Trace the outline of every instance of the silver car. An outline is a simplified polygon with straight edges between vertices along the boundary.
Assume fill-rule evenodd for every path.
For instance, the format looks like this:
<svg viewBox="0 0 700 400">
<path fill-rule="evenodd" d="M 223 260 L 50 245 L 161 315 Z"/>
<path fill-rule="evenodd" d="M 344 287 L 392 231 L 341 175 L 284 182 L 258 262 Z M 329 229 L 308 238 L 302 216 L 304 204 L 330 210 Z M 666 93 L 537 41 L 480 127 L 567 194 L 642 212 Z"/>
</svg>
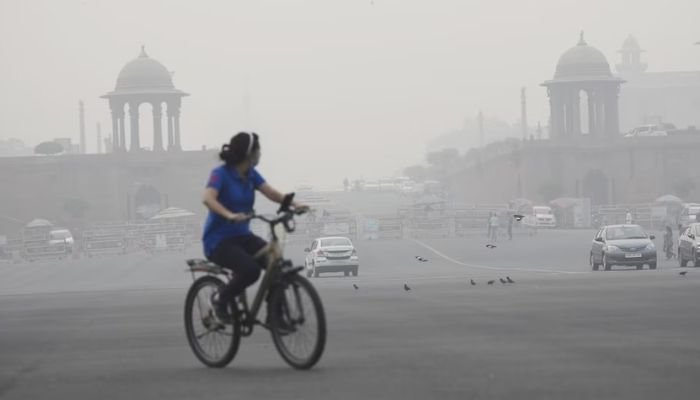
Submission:
<svg viewBox="0 0 700 400">
<path fill-rule="evenodd" d="M 305 265 L 307 277 L 318 277 L 321 273 L 338 272 L 343 272 L 345 276 L 349 276 L 351 272 L 353 276 L 358 276 L 359 262 L 357 252 L 351 240 L 345 237 L 324 237 L 314 240 L 309 248 L 305 249 L 306 254 Z"/>
<path fill-rule="evenodd" d="M 687 267 L 688 261 L 692 261 L 695 267 L 698 267 L 698 260 L 700 260 L 700 223 L 692 223 L 682 233 L 679 238 L 678 257 L 679 263 L 681 267 Z"/>
</svg>

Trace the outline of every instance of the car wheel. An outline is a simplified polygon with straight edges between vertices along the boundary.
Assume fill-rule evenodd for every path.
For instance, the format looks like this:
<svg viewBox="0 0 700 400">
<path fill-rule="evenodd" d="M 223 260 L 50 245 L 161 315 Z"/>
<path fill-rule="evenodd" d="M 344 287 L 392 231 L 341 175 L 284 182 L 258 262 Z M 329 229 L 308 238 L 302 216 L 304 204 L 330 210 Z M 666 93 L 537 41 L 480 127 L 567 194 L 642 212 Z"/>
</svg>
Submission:
<svg viewBox="0 0 700 400">
<path fill-rule="evenodd" d="M 643 264 L 639 264 L 641 265 L 637 265 L 636 268 L 638 270 L 642 270 L 643 268 Z"/>
<path fill-rule="evenodd" d="M 657 267 L 657 263 L 655 262 L 653 262 L 649 264 L 649 266 L 651 270 L 655 270 Z"/>
<path fill-rule="evenodd" d="M 352 272 L 353 276 L 357 276 L 358 274 L 358 268 L 354 268 Z"/>
<path fill-rule="evenodd" d="M 694 252 L 693 258 L 692 262 L 693 260 L 693 265 L 694 267 L 698 267 L 699 266 L 698 263 L 697 254 L 698 253 Z"/>
<path fill-rule="evenodd" d="M 603 255 L 603 260 L 602 266 L 603 264 L 603 268 L 605 271 L 609 271 L 611 270 L 611 266 L 608 262 L 607 257 L 607 255 Z"/>
<path fill-rule="evenodd" d="M 344 276 L 347 277 L 350 275 L 350 271 L 344 271 Z"/>
<path fill-rule="evenodd" d="M 592 268 L 593 271 L 597 271 L 599 270 L 599 266 L 594 260 L 592 252 L 589 257 L 589 264 Z"/>
</svg>

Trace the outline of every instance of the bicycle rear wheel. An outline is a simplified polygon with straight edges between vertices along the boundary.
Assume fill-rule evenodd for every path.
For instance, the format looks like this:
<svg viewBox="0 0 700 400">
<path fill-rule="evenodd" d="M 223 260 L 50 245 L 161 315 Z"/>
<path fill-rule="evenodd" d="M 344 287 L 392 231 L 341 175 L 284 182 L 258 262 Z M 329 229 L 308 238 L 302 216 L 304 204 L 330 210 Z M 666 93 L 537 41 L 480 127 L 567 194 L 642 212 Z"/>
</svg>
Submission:
<svg viewBox="0 0 700 400">
<path fill-rule="evenodd" d="M 231 324 L 223 324 L 215 316 L 211 301 L 212 296 L 220 290 L 224 285 L 223 281 L 212 276 L 206 276 L 198 279 L 191 286 L 186 297 L 184 315 L 185 328 L 188 342 L 196 357 L 206 366 L 214 368 L 222 368 L 229 364 L 235 356 L 239 347 L 241 334 L 239 321 L 236 309 L 232 310 L 233 316 Z"/>
<path fill-rule="evenodd" d="M 281 357 L 291 366 L 298 369 L 310 369 L 318 362 L 325 348 L 326 336 L 326 323 L 324 311 L 320 297 L 310 282 L 296 273 L 284 278 L 282 282 L 276 286 L 268 304 L 268 312 L 270 316 L 270 329 L 273 341 Z"/>
</svg>

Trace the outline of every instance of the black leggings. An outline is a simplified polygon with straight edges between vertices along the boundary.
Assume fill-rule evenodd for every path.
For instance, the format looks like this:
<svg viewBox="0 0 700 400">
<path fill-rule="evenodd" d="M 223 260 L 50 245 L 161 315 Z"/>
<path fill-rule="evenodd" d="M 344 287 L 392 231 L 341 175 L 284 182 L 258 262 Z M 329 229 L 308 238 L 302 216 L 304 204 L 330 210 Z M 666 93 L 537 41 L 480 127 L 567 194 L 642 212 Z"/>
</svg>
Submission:
<svg viewBox="0 0 700 400">
<path fill-rule="evenodd" d="M 255 283 L 259 278 L 264 267 L 262 263 L 254 258 L 254 255 L 267 244 L 264 240 L 257 236 L 250 234 L 249 235 L 233 237 L 223 240 L 214 250 L 209 258 L 209 260 L 225 268 L 231 269 L 234 273 L 234 277 L 224 289 L 220 296 L 221 301 L 231 302 L 249 286 Z"/>
</svg>

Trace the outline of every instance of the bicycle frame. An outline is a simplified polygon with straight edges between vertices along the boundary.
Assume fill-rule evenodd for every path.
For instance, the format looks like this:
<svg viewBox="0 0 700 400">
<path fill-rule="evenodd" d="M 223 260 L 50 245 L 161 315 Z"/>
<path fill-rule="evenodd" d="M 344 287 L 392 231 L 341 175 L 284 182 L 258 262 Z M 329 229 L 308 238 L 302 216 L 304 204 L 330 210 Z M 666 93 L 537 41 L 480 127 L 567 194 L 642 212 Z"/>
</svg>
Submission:
<svg viewBox="0 0 700 400">
<path fill-rule="evenodd" d="M 241 294 L 241 298 L 248 314 L 249 318 L 248 322 L 253 323 L 257 322 L 257 315 L 260 310 L 263 301 L 268 292 L 271 285 L 278 277 L 281 270 L 275 267 L 279 261 L 283 260 L 283 252 L 279 236 L 275 231 L 276 226 L 270 226 L 272 235 L 271 241 L 262 249 L 255 254 L 254 258 L 259 260 L 267 256 L 267 265 L 265 269 L 265 273 L 253 301 L 252 306 L 248 310 L 247 296 L 245 291 Z M 286 234 L 285 230 L 281 228 L 282 241 Z"/>
</svg>

